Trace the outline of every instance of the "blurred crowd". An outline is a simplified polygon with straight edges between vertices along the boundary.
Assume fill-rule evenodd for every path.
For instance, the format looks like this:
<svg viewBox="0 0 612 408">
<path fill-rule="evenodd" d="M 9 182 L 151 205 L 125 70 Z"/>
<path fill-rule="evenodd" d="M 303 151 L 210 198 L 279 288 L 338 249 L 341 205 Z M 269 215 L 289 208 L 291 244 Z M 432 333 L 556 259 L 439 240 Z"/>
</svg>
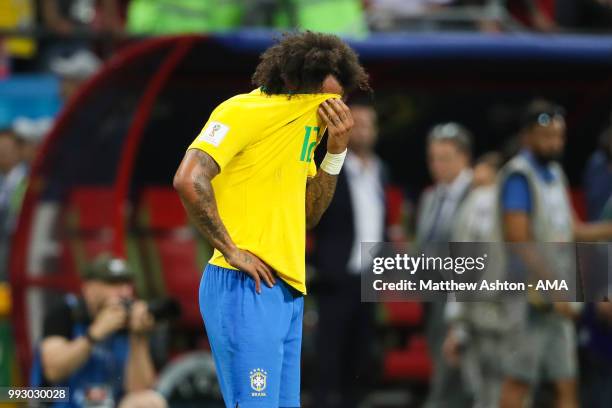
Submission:
<svg viewBox="0 0 612 408">
<path fill-rule="evenodd" d="M 543 32 L 581 31 L 606 32 L 612 28 L 612 3 L 607 0 L 337 0 L 317 1 L 293 0 L 123 0 L 1 0 L 0 6 L 0 77 L 10 71 L 47 69 L 51 60 L 59 55 L 66 55 L 82 49 L 92 49 L 99 55 L 108 56 L 117 44 L 129 37 L 166 34 L 222 32 L 244 28 L 271 28 L 283 30 L 297 28 L 360 37 L 379 31 L 425 30 L 478 30 L 489 32 L 532 30 Z"/>
</svg>

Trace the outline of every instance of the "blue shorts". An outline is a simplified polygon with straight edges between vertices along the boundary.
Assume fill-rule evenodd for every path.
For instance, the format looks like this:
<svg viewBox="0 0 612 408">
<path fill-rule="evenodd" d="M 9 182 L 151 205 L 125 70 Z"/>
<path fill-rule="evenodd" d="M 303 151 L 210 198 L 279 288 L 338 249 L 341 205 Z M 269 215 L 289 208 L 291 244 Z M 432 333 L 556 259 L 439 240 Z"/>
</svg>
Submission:
<svg viewBox="0 0 612 408">
<path fill-rule="evenodd" d="M 300 361 L 303 313 L 303 295 L 277 277 L 275 287 L 269 288 L 262 281 L 261 294 L 256 294 L 254 281 L 245 273 L 208 264 L 205 269 L 199 289 L 199 303 L 216 366 L 218 378 L 225 403 L 228 408 L 268 407 L 300 407 Z"/>
</svg>

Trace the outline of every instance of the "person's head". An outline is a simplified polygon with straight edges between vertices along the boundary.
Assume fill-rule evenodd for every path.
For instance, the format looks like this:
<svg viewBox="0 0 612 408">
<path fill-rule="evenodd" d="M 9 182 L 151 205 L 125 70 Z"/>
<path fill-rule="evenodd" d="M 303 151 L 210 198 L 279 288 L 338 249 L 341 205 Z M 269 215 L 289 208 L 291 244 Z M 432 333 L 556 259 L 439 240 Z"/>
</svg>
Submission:
<svg viewBox="0 0 612 408">
<path fill-rule="evenodd" d="M 363 154 L 371 152 L 377 140 L 377 114 L 373 106 L 365 100 L 350 101 L 348 105 L 351 110 L 352 116 L 354 121 L 354 125 L 350 132 L 350 138 L 349 145 L 350 149 L 358 154 Z"/>
<path fill-rule="evenodd" d="M 476 161 L 473 168 L 473 184 L 476 186 L 488 186 L 494 184 L 498 172 L 502 164 L 502 155 L 496 152 L 488 152 L 479 157 Z"/>
<path fill-rule="evenodd" d="M 287 34 L 276 44 L 267 49 L 261 56 L 261 60 L 252 78 L 253 84 L 262 88 L 263 92 L 270 95 L 279 94 L 310 93 L 334 93 L 345 95 L 356 89 L 370 91 L 368 76 L 358 60 L 357 54 L 337 36 L 307 31 L 302 33 Z"/>
<path fill-rule="evenodd" d="M 609 162 L 612 162 L 612 126 L 610 126 L 601 134 L 600 139 L 600 147 L 601 151 L 603 151 L 607 158 Z"/>
<path fill-rule="evenodd" d="M 8 173 L 11 169 L 19 163 L 20 159 L 20 154 L 19 145 L 15 135 L 12 129 L 0 129 L 0 173 L 4 174 Z"/>
<path fill-rule="evenodd" d="M 82 293 L 90 311 L 95 315 L 106 305 L 112 302 L 119 302 L 129 300 L 133 300 L 134 296 L 133 279 L 133 273 L 123 259 L 115 258 L 108 254 L 103 254 L 95 258 L 86 268 L 83 277 Z"/>
<path fill-rule="evenodd" d="M 544 164 L 561 159 L 565 144 L 566 126 L 563 109 L 559 106 L 549 101 L 538 99 L 530 103 L 523 114 L 521 126 L 521 136 L 522 144 L 529 149 L 538 161 Z"/>
<path fill-rule="evenodd" d="M 51 118 L 32 119 L 24 117 L 20 117 L 15 120 L 13 124 L 13 130 L 17 138 L 19 144 L 20 156 L 20 160 L 27 164 L 31 164 L 33 161 L 37 153 L 42 140 L 49 130 L 52 124 Z"/>
<path fill-rule="evenodd" d="M 36 156 L 39 146 L 39 142 L 34 140 L 26 139 L 20 139 L 20 157 L 22 161 L 28 164 L 31 164 Z"/>
<path fill-rule="evenodd" d="M 472 137 L 469 131 L 464 127 L 458 123 L 450 122 L 451 123 L 440 124 L 435 126 L 431 129 L 427 138 L 427 153 L 429 169 L 434 183 L 451 183 L 461 172 L 469 167 L 471 154 Z"/>
<path fill-rule="evenodd" d="M 60 78 L 60 95 L 63 101 L 68 101 L 76 93 L 83 83 L 96 73 L 99 69 L 101 65 L 100 59 L 90 51 L 82 49 L 74 52 L 68 55 L 58 56 L 52 59 L 49 67 L 52 72 Z"/>
</svg>

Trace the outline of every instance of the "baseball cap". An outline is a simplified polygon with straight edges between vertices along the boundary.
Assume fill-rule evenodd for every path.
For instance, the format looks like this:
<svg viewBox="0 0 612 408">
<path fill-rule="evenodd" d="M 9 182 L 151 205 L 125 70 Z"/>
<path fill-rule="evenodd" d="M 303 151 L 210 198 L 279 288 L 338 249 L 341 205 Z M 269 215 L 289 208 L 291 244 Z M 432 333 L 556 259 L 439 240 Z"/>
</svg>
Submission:
<svg viewBox="0 0 612 408">
<path fill-rule="evenodd" d="M 94 259 L 85 269 L 84 274 L 84 279 L 89 280 L 99 280 L 111 283 L 118 282 L 131 282 L 134 277 L 133 271 L 129 267 L 126 261 L 123 259 L 115 257 L 109 254 L 101 254 Z"/>
<path fill-rule="evenodd" d="M 99 69 L 101 65 L 100 59 L 90 51 L 86 50 L 79 50 L 68 56 L 58 56 L 52 59 L 50 63 L 50 68 L 53 73 L 62 78 L 67 78 L 84 80 L 95 74 Z"/>
<path fill-rule="evenodd" d="M 52 118 L 45 118 L 33 119 L 25 117 L 18 117 L 13 121 L 12 128 L 16 136 L 23 141 L 34 143 L 39 143 L 48 132 L 53 124 Z"/>
</svg>

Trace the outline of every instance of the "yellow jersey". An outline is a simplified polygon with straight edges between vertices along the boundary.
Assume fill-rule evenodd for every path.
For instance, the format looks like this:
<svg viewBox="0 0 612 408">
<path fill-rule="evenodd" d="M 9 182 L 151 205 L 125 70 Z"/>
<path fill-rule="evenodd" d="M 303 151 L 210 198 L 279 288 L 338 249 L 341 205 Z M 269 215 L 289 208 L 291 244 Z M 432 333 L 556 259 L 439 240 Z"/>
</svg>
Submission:
<svg viewBox="0 0 612 408">
<path fill-rule="evenodd" d="M 220 104 L 213 112 L 201 132 L 188 149 L 200 149 L 211 156 L 220 167 L 220 172 L 212 181 L 220 217 L 238 248 L 250 251 L 274 269 L 280 278 L 302 293 L 306 293 L 305 278 L 305 239 L 306 231 L 305 206 L 306 178 L 316 176 L 316 166 L 313 159 L 314 151 L 324 132 L 324 125 L 318 120 L 317 107 L 327 99 L 341 97 L 335 94 L 313 94 L 267 95 L 258 89 L 249 93 L 235 96 Z M 215 265 L 233 269 L 219 251 L 215 250 L 209 262 Z"/>
</svg>

